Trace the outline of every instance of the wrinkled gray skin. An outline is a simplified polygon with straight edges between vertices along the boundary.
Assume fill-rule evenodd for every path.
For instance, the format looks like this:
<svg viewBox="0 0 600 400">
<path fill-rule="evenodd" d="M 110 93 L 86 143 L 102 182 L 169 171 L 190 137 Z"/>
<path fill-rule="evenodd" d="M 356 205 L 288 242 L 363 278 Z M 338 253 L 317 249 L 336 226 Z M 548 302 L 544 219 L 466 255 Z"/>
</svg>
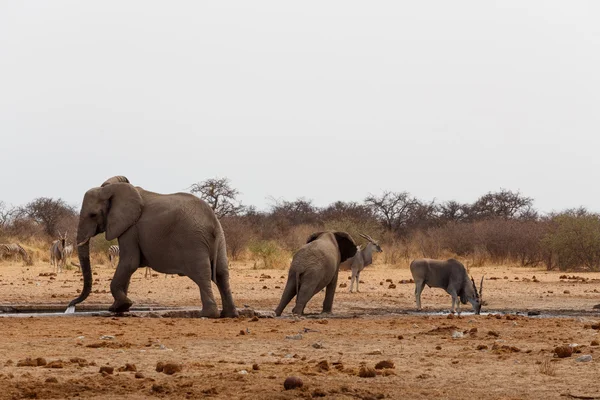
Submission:
<svg viewBox="0 0 600 400">
<path fill-rule="evenodd" d="M 290 268 L 286 285 L 280 302 L 274 313 L 279 317 L 290 301 L 296 296 L 296 304 L 291 313 L 302 316 L 306 305 L 313 296 L 324 288 L 326 289 L 325 299 L 323 303 L 323 313 L 331 313 L 334 296 L 336 288 L 340 263 L 353 256 L 357 250 L 355 242 L 347 232 L 335 232 L 329 231 L 314 233 L 307 239 L 307 243 L 295 253 Z"/>
<path fill-rule="evenodd" d="M 416 286 L 415 291 L 417 310 L 421 311 L 421 294 L 425 285 L 430 287 L 443 288 L 452 296 L 452 312 L 456 312 L 460 313 L 460 303 L 465 304 L 470 302 L 476 314 L 479 314 L 481 310 L 481 303 L 479 294 L 472 278 L 469 277 L 465 268 L 462 263 L 454 259 L 450 259 L 445 261 L 426 259 L 418 259 L 411 262 L 410 269 Z"/>
<path fill-rule="evenodd" d="M 362 249 L 358 249 L 356 254 L 351 260 L 350 268 L 352 272 L 350 289 L 349 290 L 352 294 L 354 285 L 356 281 L 356 292 L 359 293 L 359 288 L 360 274 L 363 269 L 371 264 L 372 264 L 373 258 L 372 256 L 373 252 L 381 252 L 383 251 L 378 243 L 370 242 Z"/>
<path fill-rule="evenodd" d="M 72 301 L 68 306 L 74 306 L 87 298 L 91 291 L 92 277 L 89 255 L 89 240 L 97 234 L 105 232 L 107 240 L 118 239 L 120 254 L 119 261 L 110 286 L 114 301 L 109 310 L 115 312 L 126 312 L 133 303 L 127 296 L 131 276 L 138 268 L 149 267 L 160 273 L 186 275 L 197 284 L 200 290 L 202 305 L 201 315 L 207 317 L 219 317 L 219 312 L 212 289 L 211 280 L 216 282 L 224 306 L 220 317 L 236 317 L 238 314 L 231 295 L 224 234 L 221 226 L 213 211 L 204 201 L 190 194 L 180 193 L 166 195 L 150 192 L 130 184 L 126 177 L 112 177 L 101 186 L 91 189 L 85 194 L 81 209 L 77 235 L 78 251 L 84 279 L 84 287 L 80 296 Z"/>
</svg>

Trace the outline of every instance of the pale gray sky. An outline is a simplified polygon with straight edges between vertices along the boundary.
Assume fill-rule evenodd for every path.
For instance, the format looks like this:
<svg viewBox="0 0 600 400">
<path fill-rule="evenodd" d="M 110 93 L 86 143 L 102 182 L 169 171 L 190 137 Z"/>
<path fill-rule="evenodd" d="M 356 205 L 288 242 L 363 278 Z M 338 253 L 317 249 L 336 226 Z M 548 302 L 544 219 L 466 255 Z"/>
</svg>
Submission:
<svg viewBox="0 0 600 400">
<path fill-rule="evenodd" d="M 599 212 L 600 82 L 600 1 L 305 1 L 301 2 L 263 1 L 93 1 L 0 1 L 0 200 L 18 205 L 40 196 L 59 197 L 78 205 L 85 191 L 113 175 L 124 174 L 135 184 L 157 192 L 172 193 L 208 177 L 229 177 L 242 194 L 243 203 L 266 207 L 269 196 L 291 200 L 304 195 L 322 206 L 336 200 L 358 200 L 383 190 L 408 191 L 422 199 L 473 201 L 480 195 L 506 187 L 534 198 L 536 207 L 544 211 L 584 205 Z"/>
</svg>

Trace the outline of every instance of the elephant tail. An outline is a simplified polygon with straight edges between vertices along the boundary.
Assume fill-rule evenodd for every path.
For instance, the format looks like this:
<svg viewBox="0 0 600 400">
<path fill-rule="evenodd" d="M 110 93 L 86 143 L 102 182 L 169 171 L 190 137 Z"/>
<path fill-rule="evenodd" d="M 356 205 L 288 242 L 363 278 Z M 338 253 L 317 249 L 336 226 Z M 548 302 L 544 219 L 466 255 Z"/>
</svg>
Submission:
<svg viewBox="0 0 600 400">
<path fill-rule="evenodd" d="M 216 285 L 217 281 L 216 275 L 217 267 L 217 262 L 220 245 L 222 235 L 219 235 L 217 232 L 213 246 L 213 253 L 211 259 L 212 276 L 212 280 Z"/>
</svg>

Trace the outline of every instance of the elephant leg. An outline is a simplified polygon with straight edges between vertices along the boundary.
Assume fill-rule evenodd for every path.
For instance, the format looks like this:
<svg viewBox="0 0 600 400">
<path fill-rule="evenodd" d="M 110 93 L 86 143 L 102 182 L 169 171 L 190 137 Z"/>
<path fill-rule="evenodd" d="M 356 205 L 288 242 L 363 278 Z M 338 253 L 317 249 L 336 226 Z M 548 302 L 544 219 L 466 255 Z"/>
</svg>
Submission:
<svg viewBox="0 0 600 400">
<path fill-rule="evenodd" d="M 110 287 L 114 300 L 113 304 L 109 307 L 109 311 L 114 312 L 125 312 L 129 310 L 133 303 L 127 296 L 128 288 L 132 274 L 138 269 L 140 261 L 138 248 L 137 248 L 129 254 L 123 255 L 120 259 L 112 279 Z"/>
<path fill-rule="evenodd" d="M 201 317 L 215 318 L 219 318 L 219 312 L 212 289 L 211 270 L 211 264 L 209 258 L 205 255 L 198 261 L 196 261 L 197 267 L 187 276 L 197 284 L 200 290 L 200 293 L 202 305 Z"/>
<path fill-rule="evenodd" d="M 416 284 L 415 289 L 415 295 L 416 299 L 417 311 L 421 311 L 421 294 L 423 290 L 425 285 L 425 281 L 416 281 L 415 284 Z"/>
<path fill-rule="evenodd" d="M 317 287 L 320 280 L 320 276 L 318 274 L 307 272 L 300 276 L 300 283 L 298 292 L 296 298 L 296 306 L 292 309 L 292 313 L 296 315 L 302 315 L 306 306 L 308 302 L 314 295 L 317 291 Z"/>
<path fill-rule="evenodd" d="M 297 295 L 296 290 L 296 278 L 295 274 L 290 273 L 287 280 L 286 285 L 279 304 L 275 310 L 276 316 L 280 316 L 286 307 L 293 298 Z"/>
<path fill-rule="evenodd" d="M 337 285 L 338 275 L 337 273 L 332 280 L 326 287 L 326 291 L 325 298 L 323 304 L 323 308 L 322 313 L 331 313 L 332 311 L 332 307 L 335 293 Z"/>
<path fill-rule="evenodd" d="M 229 280 L 228 261 L 225 248 L 223 245 L 219 252 L 216 265 L 216 282 L 222 301 L 223 309 L 220 315 L 221 317 L 234 318 L 240 316 L 235 306 L 231 291 Z"/>
</svg>

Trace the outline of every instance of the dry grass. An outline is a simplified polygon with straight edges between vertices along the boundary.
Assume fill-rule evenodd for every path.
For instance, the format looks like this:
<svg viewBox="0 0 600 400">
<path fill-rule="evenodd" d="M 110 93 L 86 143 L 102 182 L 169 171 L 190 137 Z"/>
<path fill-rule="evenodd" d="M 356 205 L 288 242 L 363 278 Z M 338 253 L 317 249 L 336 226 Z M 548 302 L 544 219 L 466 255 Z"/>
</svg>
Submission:
<svg viewBox="0 0 600 400">
<path fill-rule="evenodd" d="M 540 363 L 538 367 L 538 372 L 544 375 L 551 376 L 556 376 L 556 365 L 550 360 L 545 360 Z"/>
</svg>

